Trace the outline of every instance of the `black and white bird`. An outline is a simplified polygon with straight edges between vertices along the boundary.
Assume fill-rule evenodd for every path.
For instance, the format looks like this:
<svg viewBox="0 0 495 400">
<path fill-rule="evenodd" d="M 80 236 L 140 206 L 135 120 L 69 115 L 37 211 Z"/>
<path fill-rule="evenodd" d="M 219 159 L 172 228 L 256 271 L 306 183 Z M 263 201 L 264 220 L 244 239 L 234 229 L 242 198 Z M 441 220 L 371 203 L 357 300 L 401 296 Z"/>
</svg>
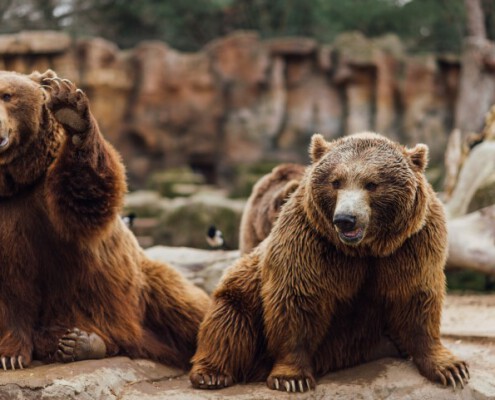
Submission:
<svg viewBox="0 0 495 400">
<path fill-rule="evenodd" d="M 136 218 L 136 214 L 132 212 L 125 216 L 122 216 L 122 219 L 125 224 L 128 228 L 132 230 L 135 218 Z"/>
<path fill-rule="evenodd" d="M 214 249 L 226 249 L 226 245 L 222 232 L 218 229 L 217 229 L 215 225 L 211 225 L 208 229 L 207 231 L 206 240 L 209 246 Z"/>
</svg>

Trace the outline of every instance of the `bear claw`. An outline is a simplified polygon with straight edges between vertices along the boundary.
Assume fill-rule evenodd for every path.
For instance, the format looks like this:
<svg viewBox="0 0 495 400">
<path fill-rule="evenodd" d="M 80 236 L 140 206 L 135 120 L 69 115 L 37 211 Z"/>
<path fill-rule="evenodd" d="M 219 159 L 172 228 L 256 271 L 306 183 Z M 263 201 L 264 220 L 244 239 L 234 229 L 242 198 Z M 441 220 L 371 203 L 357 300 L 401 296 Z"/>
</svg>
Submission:
<svg viewBox="0 0 495 400">
<path fill-rule="evenodd" d="M 228 387 L 233 385 L 233 379 L 229 376 L 221 374 L 209 373 L 193 373 L 190 378 L 193 387 L 203 389 L 219 389 Z"/>
<path fill-rule="evenodd" d="M 313 390 L 315 386 L 311 384 L 311 380 L 308 378 L 301 378 L 299 379 L 295 378 L 287 379 L 289 378 L 274 377 L 271 385 L 269 378 L 268 383 L 269 388 L 281 391 L 285 391 L 291 393 L 295 393 L 299 392 L 303 393 L 309 390 Z"/>
<path fill-rule="evenodd" d="M 55 117 L 65 128 L 71 132 L 86 133 L 90 124 L 90 120 L 88 116 L 88 101 L 83 91 L 77 88 L 76 85 L 67 79 L 61 79 L 57 77 L 44 79 L 41 83 L 41 87 L 46 90 L 49 96 L 47 100 L 47 106 L 53 113 Z"/>
<path fill-rule="evenodd" d="M 17 363 L 17 365 L 19 369 L 24 369 L 23 358 L 23 356 L 14 356 L 10 357 L 2 356 L 0 359 L 2 366 L 2 368 L 6 371 L 10 368 L 15 371 Z"/>
<path fill-rule="evenodd" d="M 449 369 L 440 370 L 436 372 L 436 376 L 443 386 L 452 386 L 454 390 L 457 388 L 457 384 L 464 388 L 470 378 L 469 371 L 465 363 L 461 363 Z"/>
</svg>

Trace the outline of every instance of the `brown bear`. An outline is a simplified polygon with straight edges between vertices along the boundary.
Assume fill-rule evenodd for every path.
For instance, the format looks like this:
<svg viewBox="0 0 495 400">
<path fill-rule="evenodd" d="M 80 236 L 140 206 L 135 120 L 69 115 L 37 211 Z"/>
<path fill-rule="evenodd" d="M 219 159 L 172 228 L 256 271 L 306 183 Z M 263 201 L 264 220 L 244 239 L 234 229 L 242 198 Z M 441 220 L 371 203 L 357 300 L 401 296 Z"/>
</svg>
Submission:
<svg viewBox="0 0 495 400">
<path fill-rule="evenodd" d="M 105 141 L 91 112 L 86 95 L 70 81 L 59 78 L 50 70 L 43 74 L 35 73 L 28 76 L 11 72 L 0 72 L 0 248 L 1 266 L 0 295 L 0 359 L 4 369 L 22 368 L 30 364 L 33 357 L 49 362 L 77 360 L 122 354 L 134 357 L 145 357 L 186 369 L 195 350 L 197 331 L 210 302 L 206 294 L 189 283 L 171 267 L 148 259 L 134 237 L 119 216 L 126 188 L 124 168 L 117 152 Z"/>
<path fill-rule="evenodd" d="M 298 187 L 283 207 L 268 238 L 250 253 L 242 257 L 226 274 L 213 295 L 214 303 L 201 325 L 198 337 L 198 350 L 194 356 L 190 379 L 195 388 L 222 388 L 238 382 L 265 379 L 269 388 L 292 392 L 315 388 L 315 378 L 334 370 L 352 366 L 373 359 L 386 334 L 412 359 L 422 375 L 433 381 L 464 386 L 469 377 L 466 364 L 454 356 L 440 341 L 440 318 L 445 289 L 444 267 L 447 248 L 446 222 L 443 208 L 424 175 L 427 159 L 427 146 L 420 144 L 410 150 L 377 134 L 362 133 L 327 143 L 320 134 L 313 136 L 310 151 L 312 161 Z"/>
<path fill-rule="evenodd" d="M 262 177 L 254 186 L 243 213 L 240 226 L 240 248 L 241 254 L 248 253 L 269 235 L 274 222 L 278 215 L 281 207 L 296 188 L 304 173 L 305 167 L 297 164 L 283 164 L 276 167 L 268 174 Z"/>
</svg>

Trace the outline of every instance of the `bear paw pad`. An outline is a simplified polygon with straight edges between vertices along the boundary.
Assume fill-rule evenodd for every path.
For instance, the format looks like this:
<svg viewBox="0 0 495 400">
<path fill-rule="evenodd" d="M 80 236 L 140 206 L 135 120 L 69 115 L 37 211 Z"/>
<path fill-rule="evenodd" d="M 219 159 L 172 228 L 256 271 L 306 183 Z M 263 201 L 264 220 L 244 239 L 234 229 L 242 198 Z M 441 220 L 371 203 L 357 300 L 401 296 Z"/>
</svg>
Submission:
<svg viewBox="0 0 495 400">
<path fill-rule="evenodd" d="M 89 103 L 87 97 L 82 90 L 77 88 L 70 80 L 57 78 L 48 78 L 42 81 L 42 86 L 49 94 L 48 108 L 51 109 L 57 120 L 65 127 L 72 131 L 78 132 L 82 132 L 86 131 L 89 125 L 88 112 Z"/>
<path fill-rule="evenodd" d="M 90 359 L 97 359 L 104 358 L 106 353 L 106 346 L 101 337 L 94 333 L 88 334 L 87 332 L 79 330 L 78 328 L 74 328 L 67 331 L 59 340 L 58 345 L 58 349 L 56 353 L 56 357 L 57 361 L 64 362 L 78 361 Z"/>
</svg>

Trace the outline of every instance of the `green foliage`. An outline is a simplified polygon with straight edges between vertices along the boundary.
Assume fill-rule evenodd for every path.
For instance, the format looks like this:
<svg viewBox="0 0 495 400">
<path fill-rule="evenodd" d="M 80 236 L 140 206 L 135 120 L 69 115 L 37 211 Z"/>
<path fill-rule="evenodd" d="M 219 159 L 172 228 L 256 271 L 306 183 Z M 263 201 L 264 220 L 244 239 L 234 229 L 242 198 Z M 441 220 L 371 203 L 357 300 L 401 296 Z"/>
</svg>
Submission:
<svg viewBox="0 0 495 400">
<path fill-rule="evenodd" d="M 131 46 L 144 39 L 160 39 L 170 43 L 175 47 L 185 50 L 193 50 L 214 38 L 220 35 L 221 11 L 226 2 L 205 0 L 179 0 L 175 1 L 147 0 L 138 1 L 116 0 L 109 0 L 103 6 L 95 2 L 95 7 L 93 25 L 107 36 L 116 41 L 123 47 Z"/>
<path fill-rule="evenodd" d="M 495 292 L 495 278 L 475 271 L 465 270 L 450 270 L 446 272 L 448 291 L 453 292 Z"/>
<path fill-rule="evenodd" d="M 420 51 L 459 51 L 464 31 L 465 20 L 463 0 L 412 0 L 401 7 L 400 2 L 389 0 L 359 0 L 333 1 L 319 0 L 321 10 L 318 36 L 331 40 L 342 31 L 357 30 L 369 37 L 379 36 L 392 31 L 397 34 L 408 43 L 410 49 Z"/>
<path fill-rule="evenodd" d="M 263 37 L 295 35 L 309 36 L 325 42 L 333 41 L 339 33 L 352 30 L 359 31 L 370 38 L 392 32 L 398 34 L 407 44 L 409 49 L 415 51 L 443 51 L 456 52 L 460 51 L 465 28 L 464 0 L 211 0 L 142 0 L 138 1 L 118 0 L 27 0 L 22 2 L 0 0 L 0 10 L 2 21 L 0 31 L 7 32 L 22 29 L 64 29 L 76 35 L 99 35 L 116 42 L 122 47 L 130 47 L 145 39 L 161 39 L 181 50 L 197 50 L 213 39 L 237 29 L 251 29 L 259 31 Z M 495 39 L 495 0 L 483 0 L 487 30 L 490 37 Z"/>
</svg>

